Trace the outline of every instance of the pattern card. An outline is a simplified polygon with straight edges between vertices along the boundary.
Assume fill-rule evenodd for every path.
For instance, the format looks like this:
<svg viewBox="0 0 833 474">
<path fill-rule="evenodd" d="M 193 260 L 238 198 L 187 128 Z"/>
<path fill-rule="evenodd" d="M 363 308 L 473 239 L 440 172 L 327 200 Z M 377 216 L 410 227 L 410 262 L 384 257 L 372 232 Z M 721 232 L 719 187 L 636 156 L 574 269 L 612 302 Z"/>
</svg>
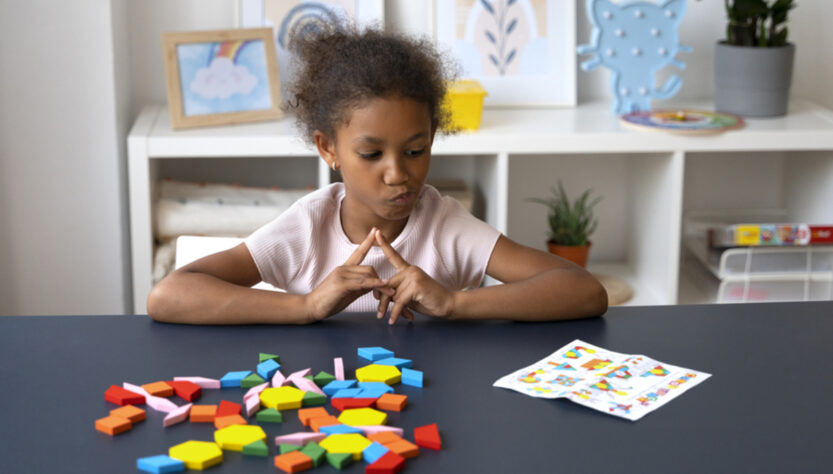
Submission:
<svg viewBox="0 0 833 474">
<path fill-rule="evenodd" d="M 542 398 L 566 398 L 574 402 L 602 412 L 635 421 L 672 400 L 712 375 L 706 373 L 663 363 L 642 355 L 629 355 L 610 351 L 579 340 L 575 340 L 547 357 L 527 367 L 520 369 L 497 380 L 493 386 L 515 390 L 530 396 Z"/>
</svg>

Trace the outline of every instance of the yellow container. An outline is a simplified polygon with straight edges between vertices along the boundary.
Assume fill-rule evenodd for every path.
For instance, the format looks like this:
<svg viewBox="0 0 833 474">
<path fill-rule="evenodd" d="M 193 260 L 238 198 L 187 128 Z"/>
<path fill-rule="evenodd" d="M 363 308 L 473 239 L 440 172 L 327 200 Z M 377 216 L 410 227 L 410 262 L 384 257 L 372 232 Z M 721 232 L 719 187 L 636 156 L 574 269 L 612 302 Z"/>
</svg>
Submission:
<svg viewBox="0 0 833 474">
<path fill-rule="evenodd" d="M 484 98 L 488 93 L 477 80 L 459 80 L 454 81 L 449 84 L 444 102 L 444 106 L 450 111 L 450 123 L 448 128 L 452 130 L 477 130 L 481 122 Z"/>
</svg>

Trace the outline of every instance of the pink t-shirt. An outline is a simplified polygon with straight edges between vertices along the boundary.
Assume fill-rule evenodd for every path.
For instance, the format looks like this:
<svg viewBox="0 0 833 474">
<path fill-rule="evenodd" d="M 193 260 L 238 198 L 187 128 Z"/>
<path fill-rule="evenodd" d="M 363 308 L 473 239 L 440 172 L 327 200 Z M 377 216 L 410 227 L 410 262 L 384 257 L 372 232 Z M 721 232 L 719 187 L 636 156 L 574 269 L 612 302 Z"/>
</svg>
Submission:
<svg viewBox="0 0 833 474">
<path fill-rule="evenodd" d="M 305 294 L 311 292 L 337 267 L 342 265 L 359 245 L 350 242 L 343 230 L 340 218 L 340 209 L 345 193 L 343 183 L 333 183 L 298 200 L 285 212 L 250 235 L 245 241 L 263 281 L 294 294 Z M 392 243 L 393 248 L 409 263 L 417 266 L 448 289 L 455 290 L 479 286 L 484 276 L 490 256 L 500 234 L 497 230 L 473 216 L 452 198 L 442 196 L 435 188 L 425 185 L 404 229 Z M 383 280 L 392 277 L 396 272 L 379 247 L 374 246 L 369 251 L 361 265 L 371 265 Z M 376 312 L 379 302 L 368 292 L 347 307 L 346 312 Z"/>
</svg>

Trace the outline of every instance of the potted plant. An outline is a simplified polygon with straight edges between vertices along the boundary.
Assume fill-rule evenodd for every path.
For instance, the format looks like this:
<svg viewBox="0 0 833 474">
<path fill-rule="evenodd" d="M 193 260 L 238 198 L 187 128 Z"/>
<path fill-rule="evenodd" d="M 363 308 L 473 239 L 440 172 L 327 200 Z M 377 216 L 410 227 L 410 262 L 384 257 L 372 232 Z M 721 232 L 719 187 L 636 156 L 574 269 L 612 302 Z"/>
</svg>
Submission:
<svg viewBox="0 0 833 474">
<path fill-rule="evenodd" d="M 589 238 L 596 229 L 597 221 L 594 217 L 593 209 L 602 197 L 598 197 L 590 201 L 592 190 L 586 190 L 573 202 L 569 199 L 560 180 L 557 189 L 552 188 L 552 197 L 546 199 L 538 198 L 532 198 L 528 201 L 544 204 L 548 209 L 548 221 L 550 229 L 549 239 L 547 243 L 550 252 L 584 267 L 586 263 L 591 245 Z"/>
<path fill-rule="evenodd" d="M 726 39 L 717 43 L 715 57 L 716 107 L 718 111 L 750 117 L 778 116 L 786 114 L 796 46 L 788 41 L 788 29 L 786 25 L 788 13 L 795 5 L 793 0 L 724 0 L 728 19 Z"/>
</svg>

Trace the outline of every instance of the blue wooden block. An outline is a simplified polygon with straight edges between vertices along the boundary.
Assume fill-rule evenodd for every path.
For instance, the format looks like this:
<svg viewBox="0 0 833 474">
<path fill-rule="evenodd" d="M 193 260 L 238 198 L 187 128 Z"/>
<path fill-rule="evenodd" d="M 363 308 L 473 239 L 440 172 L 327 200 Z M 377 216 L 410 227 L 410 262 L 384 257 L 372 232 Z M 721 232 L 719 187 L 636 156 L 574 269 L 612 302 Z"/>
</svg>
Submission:
<svg viewBox="0 0 833 474">
<path fill-rule="evenodd" d="M 361 434 L 363 433 L 361 429 L 352 426 L 339 424 L 337 425 L 332 425 L 321 427 L 319 428 L 319 432 L 324 433 L 328 435 L 335 434 L 349 434 L 354 433 Z"/>
<path fill-rule="evenodd" d="M 381 347 L 363 347 L 358 349 L 358 356 L 370 361 L 374 361 L 382 359 L 389 358 L 394 356 L 394 352 Z"/>
<path fill-rule="evenodd" d="M 322 389 L 326 395 L 331 396 L 340 390 L 345 389 L 353 388 L 357 387 L 357 380 L 335 380 L 327 384 Z"/>
<path fill-rule="evenodd" d="M 389 450 L 389 449 L 377 442 L 372 442 L 368 447 L 363 450 L 362 454 L 364 459 L 367 463 L 371 464 L 386 454 Z"/>
<path fill-rule="evenodd" d="M 356 398 L 360 396 L 358 395 L 364 391 L 359 388 L 349 388 L 345 389 L 341 389 L 335 392 L 330 398 Z"/>
<path fill-rule="evenodd" d="M 412 367 L 412 361 L 408 359 L 397 358 L 395 357 L 391 357 L 389 358 L 381 359 L 374 362 L 375 364 L 380 365 L 394 366 L 400 369 L 404 368 L 408 368 Z"/>
<path fill-rule="evenodd" d="M 355 396 L 355 398 L 378 398 L 387 393 L 391 393 L 387 390 L 382 388 L 376 387 L 370 387 L 368 388 L 360 388 L 360 393 Z"/>
<path fill-rule="evenodd" d="M 401 384 L 406 385 L 417 387 L 423 387 L 423 372 L 407 368 L 403 368 L 401 371 Z"/>
<path fill-rule="evenodd" d="M 137 467 L 140 471 L 157 474 L 179 472 L 185 471 L 185 462 L 170 457 L 166 455 L 158 455 L 156 456 L 147 457 L 137 459 Z"/>
<path fill-rule="evenodd" d="M 257 372 L 261 377 L 267 381 L 271 379 L 280 367 L 279 363 L 272 359 L 269 359 L 257 365 Z"/>
<path fill-rule="evenodd" d="M 229 372 L 223 376 L 220 380 L 222 388 L 233 387 L 241 387 L 242 380 L 252 374 L 252 371 L 238 371 L 234 372 Z"/>
<path fill-rule="evenodd" d="M 387 393 L 394 393 L 394 388 L 382 382 L 358 382 L 358 388 L 379 390 L 383 390 Z"/>
</svg>

